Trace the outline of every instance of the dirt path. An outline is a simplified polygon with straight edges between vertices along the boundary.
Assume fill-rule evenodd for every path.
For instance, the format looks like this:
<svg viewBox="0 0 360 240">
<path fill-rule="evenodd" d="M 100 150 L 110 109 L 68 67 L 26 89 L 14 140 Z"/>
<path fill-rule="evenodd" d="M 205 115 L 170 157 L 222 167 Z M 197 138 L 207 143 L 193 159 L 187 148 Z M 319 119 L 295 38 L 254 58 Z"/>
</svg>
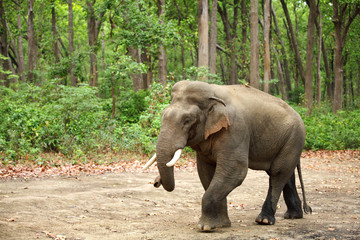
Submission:
<svg viewBox="0 0 360 240">
<path fill-rule="evenodd" d="M 302 162 L 304 179 L 309 203 L 313 210 L 313 214 L 299 220 L 285 220 L 282 216 L 286 210 L 285 204 L 281 198 L 277 215 L 277 223 L 273 226 L 260 226 L 253 221 L 259 213 L 267 191 L 267 177 L 264 172 L 250 171 L 242 186 L 233 191 L 228 197 L 230 218 L 232 222 L 232 228 L 220 229 L 213 233 L 200 233 L 194 228 L 200 216 L 200 204 L 203 191 L 196 172 L 176 171 L 176 190 L 170 194 L 161 188 L 156 189 L 150 184 L 156 176 L 156 172 L 144 173 L 131 173 L 107 174 L 92 176 L 47 178 L 28 180 L 8 180 L 0 182 L 0 239 L 158 239 L 360 239 L 360 162 L 357 158 L 344 161 L 320 159 L 304 159 Z"/>
</svg>

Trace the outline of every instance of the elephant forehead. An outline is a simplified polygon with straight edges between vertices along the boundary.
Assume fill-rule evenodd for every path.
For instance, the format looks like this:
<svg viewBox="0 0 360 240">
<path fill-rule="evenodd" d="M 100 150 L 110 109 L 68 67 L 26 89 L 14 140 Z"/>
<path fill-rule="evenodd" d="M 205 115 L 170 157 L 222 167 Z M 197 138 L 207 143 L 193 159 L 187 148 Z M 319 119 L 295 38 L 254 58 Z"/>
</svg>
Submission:
<svg viewBox="0 0 360 240">
<path fill-rule="evenodd" d="M 192 104 L 201 105 L 205 104 L 208 100 L 209 98 L 214 96 L 214 92 L 212 88 L 209 84 L 202 82 L 186 82 L 184 83 L 175 85 L 172 91 L 172 103 L 183 102 L 181 103 L 188 104 Z"/>
<path fill-rule="evenodd" d="M 199 109 L 200 108 L 195 105 L 190 105 L 186 104 L 174 103 L 176 104 L 172 104 L 163 111 L 163 121 L 164 119 L 171 120 L 175 120 L 183 118 L 185 116 L 189 116 L 194 115 L 198 113 Z"/>
</svg>

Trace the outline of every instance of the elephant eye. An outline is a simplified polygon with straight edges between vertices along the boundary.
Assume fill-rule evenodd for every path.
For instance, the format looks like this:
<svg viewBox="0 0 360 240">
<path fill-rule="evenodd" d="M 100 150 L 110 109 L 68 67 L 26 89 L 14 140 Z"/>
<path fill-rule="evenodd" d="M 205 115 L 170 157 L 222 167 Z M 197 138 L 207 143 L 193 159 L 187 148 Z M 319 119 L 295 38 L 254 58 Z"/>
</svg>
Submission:
<svg viewBox="0 0 360 240">
<path fill-rule="evenodd" d="M 209 108 L 208 113 L 209 113 L 213 111 L 214 109 L 214 105 L 213 105 Z"/>
<path fill-rule="evenodd" d="M 186 125 L 190 123 L 190 119 L 188 118 L 186 118 L 184 122 L 184 125 Z"/>
</svg>

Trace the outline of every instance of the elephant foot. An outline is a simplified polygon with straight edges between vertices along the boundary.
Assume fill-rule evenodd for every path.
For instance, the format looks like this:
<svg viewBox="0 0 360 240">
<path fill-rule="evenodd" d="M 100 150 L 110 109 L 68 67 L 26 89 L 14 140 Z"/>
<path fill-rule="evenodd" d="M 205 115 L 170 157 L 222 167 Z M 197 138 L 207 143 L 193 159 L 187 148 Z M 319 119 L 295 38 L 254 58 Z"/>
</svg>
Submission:
<svg viewBox="0 0 360 240">
<path fill-rule="evenodd" d="M 285 214 L 284 213 L 284 218 L 287 219 L 298 219 L 303 218 L 303 213 L 301 209 L 299 210 L 301 211 L 297 210 L 289 210 L 289 208 Z"/>
<path fill-rule="evenodd" d="M 256 219 L 255 221 L 259 224 L 264 225 L 274 225 L 275 223 L 275 218 L 274 216 L 266 215 L 261 213 Z"/>
<path fill-rule="evenodd" d="M 204 232 L 212 232 L 216 230 L 216 228 L 220 228 L 231 227 L 231 222 L 229 218 L 227 217 L 225 217 L 217 219 L 211 219 L 203 217 L 202 216 L 197 226 L 198 230 Z"/>
</svg>

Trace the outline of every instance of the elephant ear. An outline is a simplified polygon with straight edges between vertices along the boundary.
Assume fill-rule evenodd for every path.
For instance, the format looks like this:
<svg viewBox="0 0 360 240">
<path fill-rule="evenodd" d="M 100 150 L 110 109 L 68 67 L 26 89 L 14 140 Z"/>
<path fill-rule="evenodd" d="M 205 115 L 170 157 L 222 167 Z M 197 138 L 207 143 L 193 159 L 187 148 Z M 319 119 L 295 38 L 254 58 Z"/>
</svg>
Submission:
<svg viewBox="0 0 360 240">
<path fill-rule="evenodd" d="M 212 134 L 213 134 L 219 131 L 223 128 L 227 130 L 230 126 L 230 122 L 228 117 L 228 113 L 226 107 L 226 106 L 223 101 L 217 101 L 221 103 L 221 104 L 217 103 L 211 106 L 211 107 L 208 113 L 205 126 L 205 140 Z"/>
</svg>

